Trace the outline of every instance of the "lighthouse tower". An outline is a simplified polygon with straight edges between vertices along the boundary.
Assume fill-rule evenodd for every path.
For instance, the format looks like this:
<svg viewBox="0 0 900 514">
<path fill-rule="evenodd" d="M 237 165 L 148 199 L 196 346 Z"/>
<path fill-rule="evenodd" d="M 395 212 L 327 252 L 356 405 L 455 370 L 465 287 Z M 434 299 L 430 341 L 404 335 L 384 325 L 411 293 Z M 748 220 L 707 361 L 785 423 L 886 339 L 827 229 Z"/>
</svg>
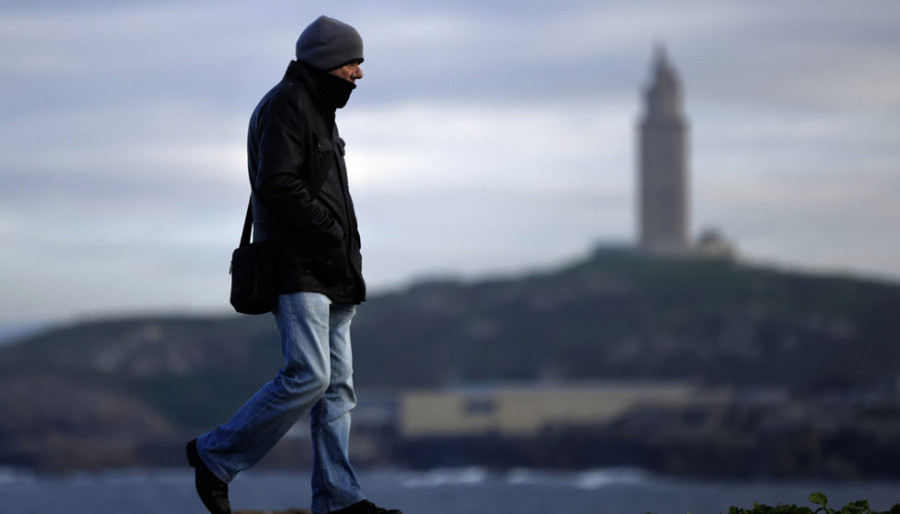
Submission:
<svg viewBox="0 0 900 514">
<path fill-rule="evenodd" d="M 688 131 L 682 108 L 681 86 L 677 76 L 667 59 L 664 48 L 657 47 L 651 82 L 645 93 L 644 115 L 639 125 L 639 157 L 638 172 L 640 249 L 654 253 L 671 254 L 682 254 L 690 251 L 689 230 L 689 181 L 688 158 Z"/>
</svg>

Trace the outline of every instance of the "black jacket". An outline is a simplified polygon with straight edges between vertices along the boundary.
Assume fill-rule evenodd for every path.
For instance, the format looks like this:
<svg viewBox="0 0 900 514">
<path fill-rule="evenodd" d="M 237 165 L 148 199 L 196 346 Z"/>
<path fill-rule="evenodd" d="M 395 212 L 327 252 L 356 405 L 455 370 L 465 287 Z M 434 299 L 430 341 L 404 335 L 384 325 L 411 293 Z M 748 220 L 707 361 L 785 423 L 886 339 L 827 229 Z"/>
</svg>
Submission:
<svg viewBox="0 0 900 514">
<path fill-rule="evenodd" d="M 278 251 L 278 293 L 317 292 L 326 294 L 336 303 L 359 303 L 365 300 L 365 285 L 361 270 L 360 240 L 354 208 L 349 191 L 344 156 L 344 144 L 334 122 L 335 106 L 328 88 L 335 77 L 293 61 L 289 66 L 282 81 L 265 95 L 252 114 L 248 134 L 248 167 L 252 191 L 254 241 L 268 240 L 274 243 Z"/>
</svg>

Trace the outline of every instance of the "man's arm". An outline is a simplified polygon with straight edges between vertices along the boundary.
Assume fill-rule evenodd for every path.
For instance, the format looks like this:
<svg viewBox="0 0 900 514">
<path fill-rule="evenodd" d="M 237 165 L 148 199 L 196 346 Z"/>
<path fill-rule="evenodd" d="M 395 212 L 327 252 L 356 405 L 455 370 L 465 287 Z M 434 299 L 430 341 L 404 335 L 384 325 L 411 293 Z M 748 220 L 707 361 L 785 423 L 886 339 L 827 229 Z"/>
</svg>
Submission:
<svg viewBox="0 0 900 514">
<path fill-rule="evenodd" d="M 260 113 L 259 125 L 260 135 L 257 154 L 257 171 L 255 191 L 260 200 L 269 206 L 302 233 L 307 234 L 327 247 L 342 245 L 344 233 L 342 228 L 329 211 L 312 196 L 300 173 L 303 163 L 305 132 L 298 108 L 282 96 L 275 96 Z"/>
</svg>

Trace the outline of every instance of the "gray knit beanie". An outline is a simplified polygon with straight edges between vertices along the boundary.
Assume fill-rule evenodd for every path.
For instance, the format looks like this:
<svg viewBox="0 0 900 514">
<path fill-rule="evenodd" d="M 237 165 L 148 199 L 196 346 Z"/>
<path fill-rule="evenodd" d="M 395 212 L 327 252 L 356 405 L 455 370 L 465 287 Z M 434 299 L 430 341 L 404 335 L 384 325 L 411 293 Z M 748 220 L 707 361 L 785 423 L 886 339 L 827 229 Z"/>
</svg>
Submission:
<svg viewBox="0 0 900 514">
<path fill-rule="evenodd" d="M 363 61 L 363 43 L 360 35 L 353 27 L 341 21 L 322 15 L 304 29 L 299 38 L 296 45 L 296 59 L 319 69 L 327 71 L 355 61 Z"/>
</svg>

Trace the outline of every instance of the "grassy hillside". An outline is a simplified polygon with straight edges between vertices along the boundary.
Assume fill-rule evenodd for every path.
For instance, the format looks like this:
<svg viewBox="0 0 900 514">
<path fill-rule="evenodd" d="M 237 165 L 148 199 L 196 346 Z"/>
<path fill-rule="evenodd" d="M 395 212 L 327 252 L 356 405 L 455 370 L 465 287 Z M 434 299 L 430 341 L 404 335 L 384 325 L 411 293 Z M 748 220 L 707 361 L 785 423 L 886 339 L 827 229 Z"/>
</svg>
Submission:
<svg viewBox="0 0 900 514">
<path fill-rule="evenodd" d="M 528 379 L 553 378 L 680 378 L 720 384 L 753 385 L 782 384 L 800 390 L 858 385 L 875 386 L 893 382 L 900 371 L 900 352 L 894 343 L 900 330 L 900 286 L 871 281 L 801 274 L 749 267 L 724 261 L 655 258 L 610 249 L 565 269 L 511 279 L 468 284 L 448 282 L 417 285 L 409 290 L 379 298 L 361 310 L 355 335 L 359 372 L 366 381 L 433 386 L 452 381 L 503 378 Z"/>
<path fill-rule="evenodd" d="M 620 379 L 667 378 L 737 386 L 783 386 L 800 393 L 865 389 L 893 390 L 900 374 L 900 286 L 876 281 L 795 273 L 741 265 L 726 261 L 653 258 L 622 250 L 605 250 L 561 269 L 522 276 L 468 283 L 449 281 L 422 283 L 402 291 L 372 297 L 360 310 L 353 329 L 356 381 L 362 391 L 371 386 L 435 387 L 475 380 Z M 221 422 L 281 366 L 279 343 L 272 316 L 232 316 L 212 318 L 163 317 L 99 320 L 56 327 L 0 351 L 0 462 L 31 465 L 55 447 L 54 462 L 115 450 L 126 460 L 154 450 L 156 442 L 180 438 Z"/>
</svg>

